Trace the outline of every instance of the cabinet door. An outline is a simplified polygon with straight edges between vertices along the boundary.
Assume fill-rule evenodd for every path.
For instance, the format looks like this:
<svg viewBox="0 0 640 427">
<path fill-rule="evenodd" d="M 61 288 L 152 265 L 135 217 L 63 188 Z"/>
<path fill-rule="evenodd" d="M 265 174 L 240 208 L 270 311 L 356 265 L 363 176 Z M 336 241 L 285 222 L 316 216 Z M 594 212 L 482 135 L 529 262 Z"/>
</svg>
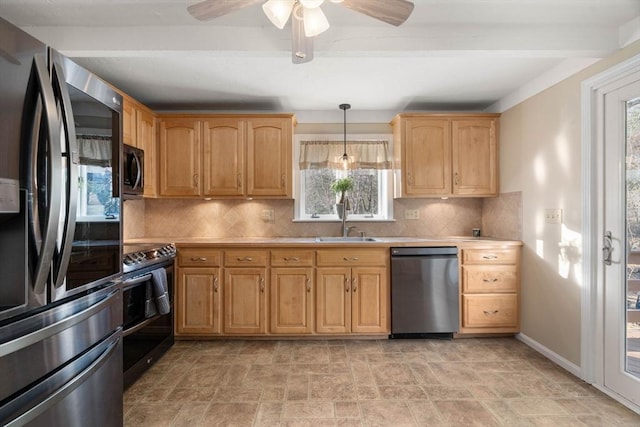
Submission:
<svg viewBox="0 0 640 427">
<path fill-rule="evenodd" d="M 176 335 L 204 335 L 217 334 L 221 332 L 220 286 L 219 282 L 220 272 L 219 268 L 179 268 L 179 279 L 177 283 L 176 312 Z"/>
<path fill-rule="evenodd" d="M 266 268 L 227 268 L 225 272 L 224 288 L 225 312 L 224 332 L 230 334 L 261 334 L 266 333 L 266 279 Z"/>
<path fill-rule="evenodd" d="M 157 195 L 157 155 L 156 132 L 156 121 L 155 117 L 152 113 L 142 110 L 137 110 L 136 115 L 136 136 L 137 146 L 144 150 L 144 196 L 152 197 Z"/>
<path fill-rule="evenodd" d="M 313 273 L 312 268 L 275 268 L 271 270 L 270 295 L 271 305 L 270 320 L 270 332 L 274 333 L 297 334 L 307 334 L 312 332 L 313 292 L 313 285 L 312 281 Z"/>
<path fill-rule="evenodd" d="M 431 119 L 419 118 L 417 119 L 406 119 L 404 123 L 402 142 L 403 146 L 404 192 L 406 196 L 441 195 L 451 193 L 451 156 L 450 133 L 450 121 L 445 119 Z"/>
<path fill-rule="evenodd" d="M 317 289 L 316 298 L 316 331 L 319 333 L 349 333 L 351 330 L 351 277 L 349 268 L 317 268 L 317 276 L 316 285 Z"/>
<path fill-rule="evenodd" d="M 201 164 L 201 122 L 197 120 L 175 118 L 177 119 L 164 119 L 160 121 L 159 161 L 160 191 L 160 196 L 200 196 Z"/>
<path fill-rule="evenodd" d="M 361 333 L 368 333 L 389 332 L 388 317 L 388 292 L 387 269 L 379 267 L 355 268 L 352 271 L 352 296 L 352 332 Z"/>
<path fill-rule="evenodd" d="M 245 123 L 237 119 L 212 119 L 204 122 L 204 142 L 203 161 L 204 185 L 203 194 L 209 196 L 243 196 L 245 189 L 243 171 L 245 161 L 244 156 Z"/>
<path fill-rule="evenodd" d="M 127 96 L 123 96 L 123 111 L 122 118 L 123 128 L 122 143 L 133 146 L 137 146 L 136 137 L 136 109 L 133 103 Z"/>
<path fill-rule="evenodd" d="M 497 195 L 497 159 L 496 120 L 490 118 L 452 120 L 452 153 L 453 177 L 453 195 Z"/>
<path fill-rule="evenodd" d="M 247 196 L 268 196 L 291 197 L 291 180 L 292 168 L 291 161 L 292 139 L 292 119 L 270 118 L 252 119 L 247 122 Z"/>
</svg>

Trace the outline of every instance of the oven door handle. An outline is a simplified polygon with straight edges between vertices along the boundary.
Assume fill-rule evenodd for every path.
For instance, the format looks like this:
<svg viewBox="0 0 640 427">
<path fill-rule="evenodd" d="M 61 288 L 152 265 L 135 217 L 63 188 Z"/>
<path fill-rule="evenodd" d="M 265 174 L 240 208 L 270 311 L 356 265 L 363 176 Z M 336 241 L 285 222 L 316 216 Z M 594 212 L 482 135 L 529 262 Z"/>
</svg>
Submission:
<svg viewBox="0 0 640 427">
<path fill-rule="evenodd" d="M 149 273 L 145 275 L 137 277 L 132 278 L 124 281 L 123 284 L 123 291 L 125 291 L 131 288 L 140 283 L 145 282 L 151 279 L 153 275 Z"/>
<path fill-rule="evenodd" d="M 125 337 L 138 331 L 142 329 L 148 325 L 149 324 L 157 320 L 162 315 L 155 315 L 155 316 L 148 318 L 141 322 L 136 324 L 128 329 L 124 329 L 121 336 Z"/>
</svg>

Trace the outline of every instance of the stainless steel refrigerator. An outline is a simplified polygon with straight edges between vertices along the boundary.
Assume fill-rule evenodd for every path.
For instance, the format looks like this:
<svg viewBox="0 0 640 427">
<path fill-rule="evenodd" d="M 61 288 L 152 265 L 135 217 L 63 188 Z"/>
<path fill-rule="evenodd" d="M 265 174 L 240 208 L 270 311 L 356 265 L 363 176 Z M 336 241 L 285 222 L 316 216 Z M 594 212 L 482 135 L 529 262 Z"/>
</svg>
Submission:
<svg viewBox="0 0 640 427">
<path fill-rule="evenodd" d="M 120 216 L 121 96 L 94 75 L 0 17 L 0 425 L 58 426 L 122 426 L 122 350 L 121 343 L 122 301 L 120 286 L 122 234 Z"/>
</svg>

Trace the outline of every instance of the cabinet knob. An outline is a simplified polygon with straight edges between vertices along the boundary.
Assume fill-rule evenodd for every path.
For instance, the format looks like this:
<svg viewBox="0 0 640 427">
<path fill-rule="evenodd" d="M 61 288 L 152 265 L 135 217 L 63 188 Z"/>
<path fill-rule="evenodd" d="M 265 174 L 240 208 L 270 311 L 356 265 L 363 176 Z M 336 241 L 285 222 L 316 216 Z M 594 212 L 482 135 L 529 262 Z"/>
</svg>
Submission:
<svg viewBox="0 0 640 427">
<path fill-rule="evenodd" d="M 193 183 L 195 188 L 198 188 L 198 175 L 197 173 L 193 175 Z"/>
</svg>

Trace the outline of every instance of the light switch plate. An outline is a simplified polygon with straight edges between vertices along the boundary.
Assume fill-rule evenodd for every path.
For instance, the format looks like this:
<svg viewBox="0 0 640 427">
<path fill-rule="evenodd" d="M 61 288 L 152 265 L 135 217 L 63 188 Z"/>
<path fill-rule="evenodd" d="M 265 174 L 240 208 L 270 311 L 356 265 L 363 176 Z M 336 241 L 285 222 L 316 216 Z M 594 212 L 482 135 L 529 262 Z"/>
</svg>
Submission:
<svg viewBox="0 0 640 427">
<path fill-rule="evenodd" d="M 558 208 L 554 209 L 546 209 L 545 212 L 545 222 L 549 224 L 561 224 L 562 222 L 562 209 Z"/>
<path fill-rule="evenodd" d="M 261 212 L 261 219 L 265 222 L 270 222 L 274 221 L 274 210 L 270 209 L 263 209 Z"/>
<path fill-rule="evenodd" d="M 405 219 L 411 219 L 415 220 L 419 219 L 419 210 L 415 209 L 407 209 L 404 211 L 404 215 Z"/>
</svg>

